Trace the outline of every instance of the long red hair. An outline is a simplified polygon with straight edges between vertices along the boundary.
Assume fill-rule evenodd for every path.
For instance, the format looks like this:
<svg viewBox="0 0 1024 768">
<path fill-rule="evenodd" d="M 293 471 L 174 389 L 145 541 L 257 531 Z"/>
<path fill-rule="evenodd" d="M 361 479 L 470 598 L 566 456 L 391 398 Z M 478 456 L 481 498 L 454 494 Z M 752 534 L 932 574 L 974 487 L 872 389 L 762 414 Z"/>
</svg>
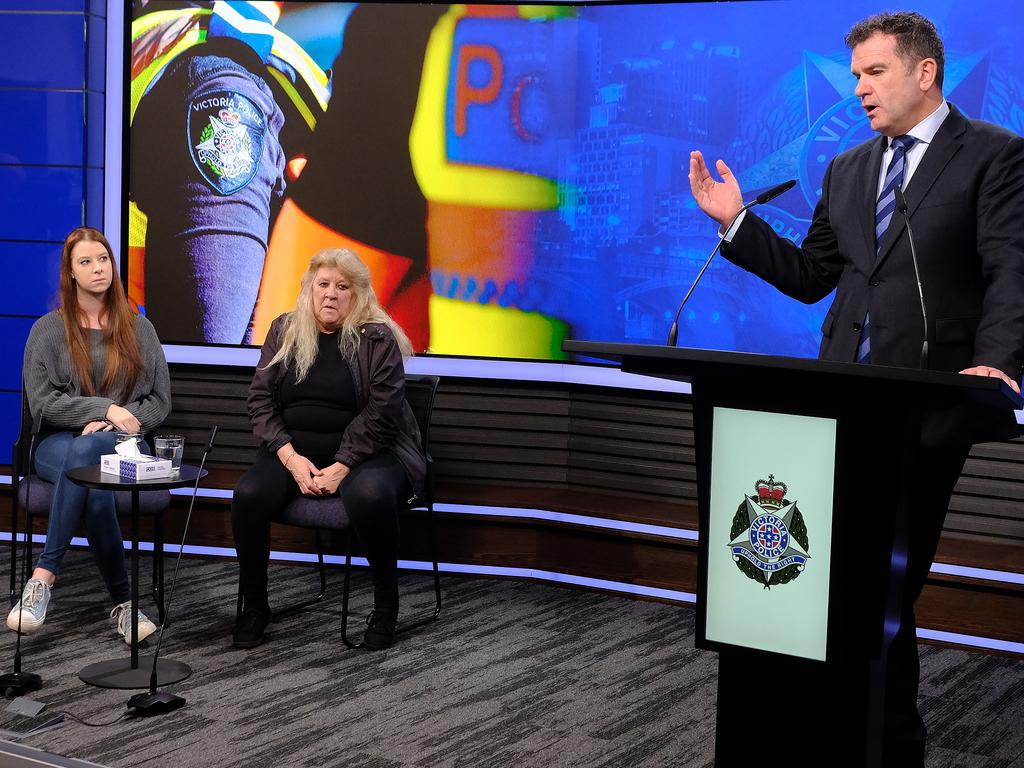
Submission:
<svg viewBox="0 0 1024 768">
<path fill-rule="evenodd" d="M 102 232 L 89 227 L 79 227 L 69 233 L 63 244 L 61 259 L 59 297 L 60 307 L 72 364 L 81 391 L 86 395 L 96 395 L 93 379 L 93 368 L 87 340 L 82 326 L 88 324 L 79 304 L 72 268 L 72 251 L 78 243 L 84 241 L 100 243 L 107 251 L 114 271 L 110 288 L 106 292 L 100 318 L 106 349 L 106 366 L 101 382 L 101 391 L 126 397 L 130 395 L 138 379 L 142 363 L 134 328 L 136 312 L 130 303 L 117 273 L 112 248 Z"/>
</svg>

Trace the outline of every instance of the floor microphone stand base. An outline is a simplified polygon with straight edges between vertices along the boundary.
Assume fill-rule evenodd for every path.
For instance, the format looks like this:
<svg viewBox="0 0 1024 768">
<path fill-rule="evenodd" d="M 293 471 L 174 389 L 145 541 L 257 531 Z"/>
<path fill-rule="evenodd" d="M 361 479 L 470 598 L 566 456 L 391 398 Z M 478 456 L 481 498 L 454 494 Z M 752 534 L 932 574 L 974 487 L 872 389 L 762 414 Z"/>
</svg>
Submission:
<svg viewBox="0 0 1024 768">
<path fill-rule="evenodd" d="M 40 689 L 42 685 L 42 679 L 40 675 L 34 673 L 24 672 L 14 672 L 0 675 L 0 692 L 7 697 L 14 697 L 23 695 Z"/>
<path fill-rule="evenodd" d="M 126 704 L 130 715 L 143 717 L 166 713 L 184 706 L 186 702 L 184 698 L 164 691 L 148 692 L 133 695 Z"/>
</svg>

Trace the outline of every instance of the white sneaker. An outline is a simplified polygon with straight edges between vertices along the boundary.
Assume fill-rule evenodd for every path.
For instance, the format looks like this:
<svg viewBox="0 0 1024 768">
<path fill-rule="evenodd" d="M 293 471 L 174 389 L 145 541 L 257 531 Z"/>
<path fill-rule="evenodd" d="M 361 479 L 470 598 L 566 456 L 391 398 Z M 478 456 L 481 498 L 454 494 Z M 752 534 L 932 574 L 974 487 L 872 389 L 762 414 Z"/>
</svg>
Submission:
<svg viewBox="0 0 1024 768">
<path fill-rule="evenodd" d="M 16 633 L 19 629 L 19 615 L 21 632 L 27 634 L 39 629 L 44 623 L 48 606 L 51 596 L 51 587 L 43 581 L 33 578 L 26 583 L 21 600 L 13 607 L 7 618 L 7 627 Z"/>
<path fill-rule="evenodd" d="M 117 633 L 121 635 L 126 643 L 130 645 L 132 641 L 131 634 L 131 626 L 129 622 L 129 617 L 131 610 L 131 602 L 127 601 L 113 607 L 109 616 L 114 620 Z M 138 640 L 141 642 L 155 632 L 157 627 L 140 609 L 137 614 L 138 632 Z"/>
</svg>

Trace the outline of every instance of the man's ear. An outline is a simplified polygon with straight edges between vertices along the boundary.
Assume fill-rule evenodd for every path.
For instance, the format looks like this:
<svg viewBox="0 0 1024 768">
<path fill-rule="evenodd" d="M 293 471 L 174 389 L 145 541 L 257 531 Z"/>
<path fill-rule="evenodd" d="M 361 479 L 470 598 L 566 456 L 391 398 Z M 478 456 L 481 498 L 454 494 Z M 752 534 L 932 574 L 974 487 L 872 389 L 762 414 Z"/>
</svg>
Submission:
<svg viewBox="0 0 1024 768">
<path fill-rule="evenodd" d="M 918 62 L 919 80 L 920 87 L 922 91 L 928 91 L 935 85 L 937 73 L 937 63 L 935 59 L 929 57 Z"/>
</svg>

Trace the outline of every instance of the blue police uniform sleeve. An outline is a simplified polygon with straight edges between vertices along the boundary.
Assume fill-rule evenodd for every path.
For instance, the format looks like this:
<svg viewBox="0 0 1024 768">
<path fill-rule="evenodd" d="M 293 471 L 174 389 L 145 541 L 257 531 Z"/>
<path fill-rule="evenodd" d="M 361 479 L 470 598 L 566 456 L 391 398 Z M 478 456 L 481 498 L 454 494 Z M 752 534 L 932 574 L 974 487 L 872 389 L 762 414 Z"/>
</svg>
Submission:
<svg viewBox="0 0 1024 768">
<path fill-rule="evenodd" d="M 217 55 L 186 55 L 173 62 L 141 101 L 132 130 L 133 153 L 132 188 L 141 211 L 147 215 L 145 274 L 145 310 L 165 341 L 238 343 L 244 340 L 258 291 L 269 236 L 271 217 L 283 192 L 285 159 L 279 137 L 285 119 L 265 81 L 231 58 Z"/>
</svg>

